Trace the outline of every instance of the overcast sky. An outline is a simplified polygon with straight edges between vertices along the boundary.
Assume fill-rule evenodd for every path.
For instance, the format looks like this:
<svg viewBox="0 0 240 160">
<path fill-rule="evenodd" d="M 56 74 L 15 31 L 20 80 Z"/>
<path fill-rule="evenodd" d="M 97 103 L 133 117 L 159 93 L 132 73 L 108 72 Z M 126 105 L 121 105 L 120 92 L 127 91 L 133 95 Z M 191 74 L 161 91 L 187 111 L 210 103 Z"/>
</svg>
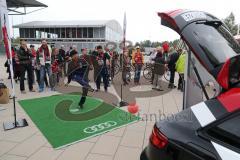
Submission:
<svg viewBox="0 0 240 160">
<path fill-rule="evenodd" d="M 110 0 L 37 0 L 43 3 L 48 5 L 48 8 L 28 15 L 20 16 L 10 16 L 9 23 L 18 24 L 24 22 L 34 21 L 39 20 L 82 20 L 103 20 L 116 19 L 122 26 L 124 13 L 126 10 L 127 18 L 127 39 L 133 41 L 133 42 L 145 40 L 158 41 L 173 40 L 179 37 L 174 31 L 160 25 L 160 19 L 157 15 L 157 11 L 158 12 L 168 11 L 178 9 L 186 9 L 206 11 L 222 19 L 229 15 L 232 11 L 235 15 L 237 23 L 240 23 L 240 0 L 171 0 Z M 15 37 L 18 33 L 15 29 Z"/>
</svg>

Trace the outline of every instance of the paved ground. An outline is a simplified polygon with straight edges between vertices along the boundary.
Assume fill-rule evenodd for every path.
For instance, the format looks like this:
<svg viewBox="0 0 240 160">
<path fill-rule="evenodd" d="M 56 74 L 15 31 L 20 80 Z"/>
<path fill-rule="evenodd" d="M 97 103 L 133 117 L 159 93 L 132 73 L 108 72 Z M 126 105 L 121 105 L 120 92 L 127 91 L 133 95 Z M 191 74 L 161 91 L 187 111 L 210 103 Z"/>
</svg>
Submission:
<svg viewBox="0 0 240 160">
<path fill-rule="evenodd" d="M 154 97 L 150 97 L 149 93 L 152 87 L 148 84 L 144 84 L 141 86 L 133 86 L 128 88 L 127 98 L 130 95 L 135 98 L 136 102 L 140 108 L 140 112 L 139 114 L 142 118 L 142 120 L 136 123 L 93 138 L 58 150 L 54 150 L 31 120 L 17 103 L 17 109 L 18 117 L 26 118 L 30 126 L 9 131 L 3 131 L 2 125 L 0 128 L 0 160 L 138 160 L 141 152 L 147 144 L 153 125 L 157 119 L 161 118 L 164 115 L 169 115 L 177 112 L 181 110 L 182 102 L 182 93 L 175 89 L 167 92 L 153 94 Z M 46 91 L 42 93 L 28 93 L 25 95 L 19 94 L 19 86 L 17 83 L 16 88 L 17 100 L 27 99 L 32 98 L 51 95 L 60 93 L 58 92 L 54 92 Z M 6 109 L 1 111 L 0 112 L 0 125 L 4 122 L 13 120 L 13 114 L 12 103 L 5 105 L 0 105 Z M 106 102 L 111 103 L 109 99 L 111 99 L 115 102 L 119 99 L 117 82 L 115 82 L 116 87 L 112 86 L 110 87 L 108 95 L 102 96 L 104 91 L 95 95 L 103 98 L 107 97 Z M 0 78 L 10 87 L 7 79 L 7 75 L 3 66 L 5 59 L 0 56 Z M 74 85 L 67 89 L 59 88 L 58 91 L 63 92 L 71 92 L 72 89 L 78 90 Z M 145 97 L 144 92 L 148 93 Z M 112 95 L 112 99 L 108 97 Z"/>
</svg>

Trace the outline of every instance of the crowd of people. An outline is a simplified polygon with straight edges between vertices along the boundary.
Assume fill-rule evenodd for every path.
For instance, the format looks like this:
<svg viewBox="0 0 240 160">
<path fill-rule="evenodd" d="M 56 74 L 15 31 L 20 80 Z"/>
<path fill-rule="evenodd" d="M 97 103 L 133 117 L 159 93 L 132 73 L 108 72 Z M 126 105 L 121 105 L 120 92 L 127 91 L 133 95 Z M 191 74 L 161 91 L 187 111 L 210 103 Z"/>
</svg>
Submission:
<svg viewBox="0 0 240 160">
<path fill-rule="evenodd" d="M 18 50 L 12 49 L 12 57 L 15 83 L 20 82 L 20 91 L 24 94 L 26 93 L 25 86 L 25 79 L 28 83 L 28 88 L 30 92 L 36 92 L 33 86 L 36 82 L 38 85 L 38 92 L 42 92 L 48 88 L 53 92 L 60 83 L 60 79 L 69 78 L 65 86 L 67 86 L 73 80 L 80 84 L 83 88 L 82 92 L 83 92 L 79 105 L 82 107 L 85 101 L 88 91 L 100 91 L 100 87 L 102 82 L 106 93 L 110 84 L 109 81 L 113 80 L 115 73 L 115 66 L 121 58 L 121 62 L 122 79 L 123 85 L 128 85 L 131 80 L 131 67 L 134 67 L 134 85 L 140 85 L 140 80 L 142 71 L 144 64 L 144 56 L 139 46 L 135 47 L 130 56 L 128 48 L 124 50 L 120 57 L 117 52 L 109 49 L 100 45 L 95 47 L 94 51 L 89 51 L 85 48 L 82 48 L 80 54 L 78 51 L 76 46 L 72 46 L 66 51 L 63 45 L 59 48 L 53 46 L 49 46 L 46 39 L 42 39 L 40 46 L 37 50 L 33 44 L 28 48 L 27 42 L 23 40 L 20 41 L 20 46 Z M 183 90 L 183 83 L 185 60 L 185 52 L 181 49 L 177 50 L 176 52 L 169 55 L 167 47 L 163 45 L 162 47 L 157 47 L 150 56 L 150 63 L 152 66 L 152 75 L 151 82 L 153 86 L 153 89 L 161 91 L 163 90 L 161 83 L 162 77 L 167 68 L 171 72 L 169 85 L 168 88 L 177 88 L 174 84 L 175 70 L 179 73 L 179 77 L 178 89 Z M 94 81 L 96 85 L 96 89 L 89 85 L 89 71 L 93 70 L 94 77 Z M 8 61 L 5 64 L 9 73 L 9 79 L 11 76 Z M 25 76 L 27 71 L 27 79 Z"/>
<path fill-rule="evenodd" d="M 94 50 L 89 54 L 87 48 L 82 48 L 80 54 L 75 46 L 71 46 L 67 52 L 62 44 L 61 48 L 53 47 L 55 46 L 50 47 L 45 39 L 43 39 L 39 48 L 35 49 L 35 45 L 30 45 L 29 49 L 26 41 L 22 40 L 20 42 L 20 46 L 18 50 L 15 50 L 12 46 L 12 56 L 14 76 L 16 83 L 20 82 L 20 89 L 21 93 L 26 93 L 25 88 L 24 81 L 27 80 L 30 93 L 37 91 L 33 88 L 33 84 L 37 82 L 38 86 L 38 91 L 43 92 L 46 88 L 50 88 L 53 92 L 61 77 L 67 77 L 71 76 L 70 70 L 72 62 L 76 56 L 86 61 L 87 69 L 83 74 L 87 77 L 86 81 L 88 81 L 88 75 L 89 71 L 94 69 L 94 79 L 97 87 L 96 91 L 100 91 L 100 85 L 103 78 L 104 88 L 106 92 L 109 85 L 109 80 L 114 77 L 114 73 L 109 72 L 114 69 L 110 67 L 115 63 L 116 52 L 111 51 L 107 48 L 103 48 L 102 46 L 96 46 Z M 11 77 L 10 68 L 7 60 L 5 66 L 9 75 L 9 80 Z M 24 77 L 27 71 L 27 78 Z M 76 70 L 76 66 L 73 68 Z"/>
<path fill-rule="evenodd" d="M 162 78 L 166 71 L 167 70 L 169 70 L 170 74 L 170 76 L 168 88 L 172 89 L 176 88 L 182 91 L 183 91 L 184 87 L 184 75 L 185 65 L 186 55 L 184 50 L 183 49 L 179 49 L 170 54 L 169 53 L 169 49 L 163 45 L 163 47 L 157 47 L 154 52 L 150 55 L 150 62 L 152 66 L 152 77 L 151 81 L 153 85 L 153 89 L 161 91 L 163 91 L 163 89 L 161 85 Z M 176 86 L 174 85 L 175 75 L 176 71 L 179 75 L 178 86 Z"/>
</svg>

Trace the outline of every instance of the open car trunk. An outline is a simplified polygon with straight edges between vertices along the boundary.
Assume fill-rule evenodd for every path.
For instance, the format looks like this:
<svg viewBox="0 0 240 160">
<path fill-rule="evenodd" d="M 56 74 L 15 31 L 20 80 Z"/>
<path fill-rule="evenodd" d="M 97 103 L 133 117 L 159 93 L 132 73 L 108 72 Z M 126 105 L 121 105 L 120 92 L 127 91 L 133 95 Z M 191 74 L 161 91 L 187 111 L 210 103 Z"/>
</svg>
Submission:
<svg viewBox="0 0 240 160">
<path fill-rule="evenodd" d="M 198 95 L 202 94 L 205 84 L 208 80 L 216 82 L 221 88 L 228 89 L 223 84 L 221 79 L 225 77 L 228 80 L 230 75 L 224 74 L 224 67 L 226 67 L 225 63 L 231 58 L 236 56 L 240 53 L 240 49 L 239 45 L 227 28 L 219 19 L 208 13 L 199 11 L 179 10 L 169 12 L 159 13 L 158 14 L 161 18 L 161 24 L 172 29 L 178 33 L 183 41 L 186 45 L 188 49 L 188 54 L 187 65 L 185 73 L 185 77 L 184 108 L 187 108 L 199 102 L 205 100 Z M 199 83 L 194 80 L 198 79 L 199 82 L 203 80 L 202 85 L 198 85 Z M 240 67 L 233 72 L 240 72 Z M 197 69 L 196 71 L 193 69 Z"/>
</svg>

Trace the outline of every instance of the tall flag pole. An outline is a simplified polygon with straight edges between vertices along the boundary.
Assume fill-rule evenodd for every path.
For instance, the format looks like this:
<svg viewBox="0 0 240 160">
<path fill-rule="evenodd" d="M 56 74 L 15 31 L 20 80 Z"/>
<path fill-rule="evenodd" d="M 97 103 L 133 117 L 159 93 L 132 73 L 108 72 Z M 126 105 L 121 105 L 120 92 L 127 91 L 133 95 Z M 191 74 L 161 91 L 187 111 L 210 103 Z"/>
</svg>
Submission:
<svg viewBox="0 0 240 160">
<path fill-rule="evenodd" d="M 126 48 L 126 27 L 127 23 L 126 16 L 126 11 L 124 14 L 123 28 L 123 52 Z"/>
<path fill-rule="evenodd" d="M 121 64 L 122 71 L 123 73 L 123 66 L 124 62 L 123 64 L 124 58 L 124 53 L 126 50 L 126 27 L 127 23 L 126 16 L 126 12 L 124 13 L 123 28 L 123 40 L 122 44 L 123 42 L 122 49 L 122 58 L 121 56 L 122 64 L 121 62 L 122 66 Z M 121 86 L 121 96 L 120 94 L 121 100 L 119 104 L 120 107 L 127 106 L 129 105 L 127 102 L 123 101 L 123 85 L 122 83 Z M 123 84 L 123 79 L 122 78 L 122 82 Z"/>
<path fill-rule="evenodd" d="M 7 5 L 6 0 L 0 0 L 0 15 L 1 33 L 0 31 L 1 36 L 0 36 L 2 41 L 3 39 L 6 54 L 7 60 L 8 58 L 8 63 L 10 67 L 11 82 L 12 92 L 13 101 L 14 109 L 14 122 L 11 122 L 3 123 L 4 130 L 8 130 L 13 129 L 18 127 L 22 127 L 27 126 L 27 121 L 24 119 L 19 119 L 17 122 L 16 116 L 15 95 L 15 86 L 13 74 L 12 52 L 11 47 L 10 33 L 9 24 L 9 20 L 8 16 Z"/>
</svg>

